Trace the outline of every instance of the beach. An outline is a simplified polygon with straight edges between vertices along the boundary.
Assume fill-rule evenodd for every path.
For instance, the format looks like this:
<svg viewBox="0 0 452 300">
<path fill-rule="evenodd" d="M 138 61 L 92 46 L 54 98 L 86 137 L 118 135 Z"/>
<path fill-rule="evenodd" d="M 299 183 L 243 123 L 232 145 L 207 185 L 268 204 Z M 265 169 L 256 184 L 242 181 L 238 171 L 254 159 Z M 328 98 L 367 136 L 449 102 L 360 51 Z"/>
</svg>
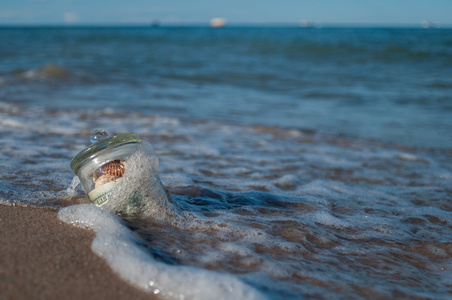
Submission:
<svg viewBox="0 0 452 300">
<path fill-rule="evenodd" d="M 0 281 L 1 299 L 158 299 L 157 297 L 135 288 L 118 277 L 101 258 L 95 255 L 90 248 L 95 233 L 89 230 L 72 226 L 59 221 L 57 217 L 57 211 L 52 209 L 0 205 L 0 241 Z"/>
<path fill-rule="evenodd" d="M 50 27 L 0 27 L 0 133 L 1 289 L 5 298 L 139 299 L 156 295 L 162 299 L 369 299 L 449 299 L 452 292 L 452 100 L 452 74 L 451 29 L 373 28 L 225 27 Z M 99 128 L 114 136 L 132 132 L 151 145 L 124 158 L 127 166 L 114 198 L 102 207 L 89 204 L 87 185 L 96 183 L 98 173 L 87 172 L 82 187 L 71 166 L 72 158 L 91 145 L 91 133 Z M 143 204 L 138 215 L 130 218 L 115 210 L 115 202 L 132 200 Z"/>
</svg>

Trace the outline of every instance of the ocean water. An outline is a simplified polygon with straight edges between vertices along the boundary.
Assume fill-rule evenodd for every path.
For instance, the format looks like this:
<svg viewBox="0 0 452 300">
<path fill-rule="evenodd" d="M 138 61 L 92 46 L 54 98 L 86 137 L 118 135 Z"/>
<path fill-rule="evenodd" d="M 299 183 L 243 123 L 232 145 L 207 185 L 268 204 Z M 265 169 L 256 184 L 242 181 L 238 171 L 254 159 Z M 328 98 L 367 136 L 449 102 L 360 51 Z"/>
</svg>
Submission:
<svg viewBox="0 0 452 300">
<path fill-rule="evenodd" d="M 92 247 L 124 279 L 165 299 L 285 299 L 333 298 L 346 299 L 449 299 L 452 291 L 452 29 L 425 30 L 410 28 L 221 28 L 182 27 L 134 28 L 45 28 L 0 28 L 0 203 L 12 205 L 29 205 L 59 209 L 60 220 L 97 231 Z M 71 158 L 88 146 L 92 129 L 106 129 L 111 135 L 132 131 L 151 143 L 158 160 L 159 177 L 171 195 L 161 209 L 133 218 L 121 218 L 88 203 L 69 166 Z M 163 205 L 150 195 L 149 205 Z"/>
</svg>

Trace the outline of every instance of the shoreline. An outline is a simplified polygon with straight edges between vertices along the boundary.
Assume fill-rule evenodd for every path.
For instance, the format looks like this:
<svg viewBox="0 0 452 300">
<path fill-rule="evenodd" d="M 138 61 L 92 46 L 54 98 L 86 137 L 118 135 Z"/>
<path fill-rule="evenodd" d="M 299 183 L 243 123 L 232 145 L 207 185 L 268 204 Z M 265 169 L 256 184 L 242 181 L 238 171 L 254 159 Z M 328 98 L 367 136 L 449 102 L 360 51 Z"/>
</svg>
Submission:
<svg viewBox="0 0 452 300">
<path fill-rule="evenodd" d="M 57 218 L 57 210 L 43 208 L 0 205 L 0 289 L 2 293 L 1 299 L 159 299 L 154 295 L 140 290 L 127 283 L 112 271 L 106 262 L 91 250 L 91 244 L 96 234 L 88 229 L 79 228 L 62 222 Z"/>
</svg>

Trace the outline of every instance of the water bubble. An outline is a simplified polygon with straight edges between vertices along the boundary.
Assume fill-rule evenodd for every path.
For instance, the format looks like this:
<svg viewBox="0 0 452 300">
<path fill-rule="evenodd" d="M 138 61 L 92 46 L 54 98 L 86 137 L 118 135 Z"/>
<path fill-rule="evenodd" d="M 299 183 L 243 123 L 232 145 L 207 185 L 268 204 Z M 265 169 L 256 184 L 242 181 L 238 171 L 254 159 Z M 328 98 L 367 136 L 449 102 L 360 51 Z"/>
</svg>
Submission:
<svg viewBox="0 0 452 300">
<path fill-rule="evenodd" d="M 160 293 L 160 290 L 158 289 L 156 289 L 152 292 L 156 295 Z"/>
<path fill-rule="evenodd" d="M 108 138 L 108 133 L 106 131 L 99 129 L 95 130 L 94 130 L 91 135 L 90 138 L 91 143 L 95 143 L 99 141 L 101 141 L 107 138 Z"/>
</svg>

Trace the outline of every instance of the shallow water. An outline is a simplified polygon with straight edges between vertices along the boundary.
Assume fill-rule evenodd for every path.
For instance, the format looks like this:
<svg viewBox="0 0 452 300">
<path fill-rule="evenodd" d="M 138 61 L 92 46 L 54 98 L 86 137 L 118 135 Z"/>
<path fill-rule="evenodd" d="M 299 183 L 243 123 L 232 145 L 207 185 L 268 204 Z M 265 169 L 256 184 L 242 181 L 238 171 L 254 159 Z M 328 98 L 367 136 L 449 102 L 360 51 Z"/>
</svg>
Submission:
<svg viewBox="0 0 452 300">
<path fill-rule="evenodd" d="M 420 150 L 392 146 L 371 141 L 341 138 L 273 127 L 232 125 L 214 121 L 195 122 L 174 118 L 134 114 L 132 118 L 110 111 L 96 113 L 96 125 L 116 124 L 112 131 L 130 131 L 153 143 L 155 151 L 160 160 L 160 177 L 173 196 L 174 203 L 168 203 L 178 214 L 162 218 L 161 214 L 126 220 L 127 225 L 147 243 L 149 257 L 168 266 L 183 266 L 229 274 L 272 298 L 327 297 L 339 294 L 344 298 L 373 296 L 377 298 L 447 298 L 451 291 L 451 255 L 452 213 L 450 184 L 452 180 L 451 152 L 441 150 Z M 71 195 L 69 187 L 73 175 L 68 167 L 71 156 L 89 144 L 89 133 L 79 128 L 91 119 L 85 111 L 39 110 L 39 118 L 26 118 L 38 112 L 25 110 L 13 105 L 2 105 L 1 166 L 1 196 L 2 201 L 59 207 L 87 201 L 79 188 Z M 62 131 L 57 125 L 64 121 L 74 132 Z M 127 273 L 127 266 L 118 272 Z"/>
<path fill-rule="evenodd" d="M 2 36 L 15 33 L 21 37 L 10 43 L 17 53 L 4 48 L 0 66 L 0 202 L 6 204 L 46 206 L 60 210 L 59 217 L 64 221 L 91 228 L 98 232 L 98 239 L 92 249 L 105 258 L 116 272 L 137 286 L 169 299 L 256 298 L 285 299 L 318 298 L 364 299 L 371 298 L 448 299 L 452 292 L 452 159 L 449 89 L 450 56 L 448 31 L 410 33 L 402 30 L 338 31 L 292 31 L 249 29 L 242 31 L 177 30 L 173 28 L 160 31 L 105 29 L 66 29 L 0 30 Z M 172 197 L 163 201 L 163 210 L 152 210 L 140 217 L 120 219 L 108 212 L 87 204 L 87 198 L 73 179 L 69 163 L 72 157 L 89 145 L 90 132 L 96 128 L 104 128 L 111 134 L 134 132 L 152 144 L 159 161 L 159 176 Z M 206 61 L 195 53 L 218 53 L 226 44 L 236 55 Z M 39 47 L 48 57 L 43 57 L 22 47 L 27 41 Z M 245 64 L 237 75 L 227 68 L 228 63 Z M 396 44 L 372 48 L 373 42 L 382 40 Z M 395 92 L 413 86 L 417 89 L 409 95 Z M 187 56 L 179 56 L 179 45 L 185 43 Z M 109 51 L 122 41 L 125 46 L 116 52 Z M 303 78 L 303 63 L 311 71 Z M 364 61 L 369 64 L 363 69 L 356 67 Z M 290 68 L 290 58 L 300 63 Z M 398 77 L 406 67 L 407 77 Z M 151 46 L 152 54 L 143 52 Z M 301 38 L 311 42 L 299 44 Z M 428 44 L 420 36 L 429 38 Z"/>
</svg>

